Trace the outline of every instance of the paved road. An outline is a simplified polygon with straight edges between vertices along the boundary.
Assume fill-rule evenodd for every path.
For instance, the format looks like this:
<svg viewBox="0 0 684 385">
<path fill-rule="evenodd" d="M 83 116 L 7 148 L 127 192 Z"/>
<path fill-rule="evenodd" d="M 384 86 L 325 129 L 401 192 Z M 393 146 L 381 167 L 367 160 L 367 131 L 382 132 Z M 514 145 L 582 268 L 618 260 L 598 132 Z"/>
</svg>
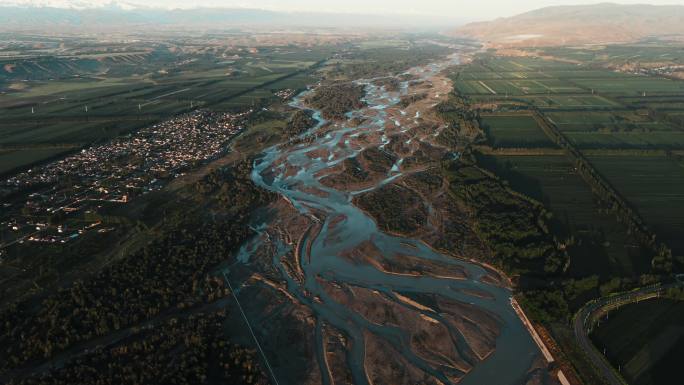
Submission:
<svg viewBox="0 0 684 385">
<path fill-rule="evenodd" d="M 589 357 L 591 361 L 597 366 L 605 381 L 611 385 L 623 385 L 627 384 L 620 374 L 616 371 L 603 355 L 598 351 L 589 338 L 588 333 L 593 326 L 593 321 L 596 314 L 617 308 L 624 305 L 658 296 L 662 291 L 679 284 L 679 283 L 664 285 L 654 285 L 642 288 L 637 290 L 602 298 L 588 303 L 578 312 L 575 318 L 573 327 L 576 340 L 579 345 Z"/>
</svg>

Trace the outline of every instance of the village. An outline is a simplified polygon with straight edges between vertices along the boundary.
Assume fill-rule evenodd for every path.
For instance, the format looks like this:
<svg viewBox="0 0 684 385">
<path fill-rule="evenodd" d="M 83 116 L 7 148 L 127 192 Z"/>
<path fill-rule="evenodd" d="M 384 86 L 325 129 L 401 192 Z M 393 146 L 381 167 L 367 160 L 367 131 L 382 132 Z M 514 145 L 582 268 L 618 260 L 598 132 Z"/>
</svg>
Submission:
<svg viewBox="0 0 684 385">
<path fill-rule="evenodd" d="M 42 166 L 35 167 L 0 182 L 3 212 L 0 222 L 0 250 L 12 244 L 28 242 L 49 243 L 66 243 L 89 231 L 106 232 L 111 231 L 112 227 L 103 227 L 97 213 L 104 205 L 125 204 L 140 196 L 162 188 L 172 180 L 194 167 L 220 157 L 227 151 L 230 140 L 240 133 L 252 110 L 236 113 L 220 113 L 198 110 L 140 130 L 127 136 L 115 139 L 105 144 L 91 146 L 65 158 Z"/>
</svg>

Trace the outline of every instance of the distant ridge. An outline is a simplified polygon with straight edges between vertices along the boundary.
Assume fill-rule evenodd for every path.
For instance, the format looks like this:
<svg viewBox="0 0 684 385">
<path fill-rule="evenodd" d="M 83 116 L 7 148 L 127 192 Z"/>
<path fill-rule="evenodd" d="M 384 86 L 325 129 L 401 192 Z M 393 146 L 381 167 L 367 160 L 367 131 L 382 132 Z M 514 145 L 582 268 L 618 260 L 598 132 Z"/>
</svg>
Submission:
<svg viewBox="0 0 684 385">
<path fill-rule="evenodd" d="M 631 42 L 650 37 L 684 36 L 684 5 L 663 6 L 643 5 L 623 5 L 608 3 L 592 5 L 547 7 L 507 18 L 500 18 L 492 21 L 472 23 L 456 29 L 452 34 L 474 38 L 493 46 L 533 46 L 587 44 L 599 44 L 615 42 Z"/>
<path fill-rule="evenodd" d="M 446 16 L 437 18 L 425 16 L 389 14 L 383 15 L 312 12 L 282 12 L 259 9 L 239 8 L 209 8 L 169 9 L 134 7 L 121 2 L 112 2 L 105 6 L 85 7 L 86 2 L 68 2 L 69 7 L 45 6 L 43 1 L 37 0 L 34 4 L 24 5 L 6 5 L 0 0 L 0 31 L 20 32 L 25 31 L 69 31 L 138 30 L 147 31 L 151 29 L 228 29 L 236 27 L 265 26 L 292 27 L 341 27 L 345 28 L 366 27 L 374 27 L 409 28 L 413 27 L 446 28 L 463 22 L 457 17 Z M 46 4 L 56 4 L 53 0 Z"/>
</svg>

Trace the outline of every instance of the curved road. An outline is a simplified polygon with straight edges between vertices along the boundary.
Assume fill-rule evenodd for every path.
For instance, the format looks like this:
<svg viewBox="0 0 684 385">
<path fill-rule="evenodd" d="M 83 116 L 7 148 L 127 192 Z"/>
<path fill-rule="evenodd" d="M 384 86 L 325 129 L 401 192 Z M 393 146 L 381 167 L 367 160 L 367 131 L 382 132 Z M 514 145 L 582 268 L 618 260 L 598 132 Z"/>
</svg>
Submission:
<svg viewBox="0 0 684 385">
<path fill-rule="evenodd" d="M 626 385 L 627 383 L 624 379 L 612 366 L 605 357 L 593 344 L 588 335 L 594 326 L 596 320 L 608 311 L 615 309 L 627 304 L 651 298 L 658 297 L 662 291 L 680 284 L 678 283 L 663 285 L 658 284 L 649 286 L 639 289 L 624 293 L 601 298 L 587 303 L 583 308 L 579 310 L 575 317 L 573 327 L 576 340 L 579 345 L 589 357 L 591 361 L 600 371 L 606 383 L 613 385 Z"/>
</svg>

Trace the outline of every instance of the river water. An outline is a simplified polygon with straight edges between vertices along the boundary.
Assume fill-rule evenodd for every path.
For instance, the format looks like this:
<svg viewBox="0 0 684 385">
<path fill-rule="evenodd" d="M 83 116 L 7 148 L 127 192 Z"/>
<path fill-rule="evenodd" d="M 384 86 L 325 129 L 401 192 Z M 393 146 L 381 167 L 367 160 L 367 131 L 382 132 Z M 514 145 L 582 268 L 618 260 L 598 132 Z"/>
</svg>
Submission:
<svg viewBox="0 0 684 385">
<path fill-rule="evenodd" d="M 388 92 L 366 80 L 357 80 L 358 84 L 365 84 L 367 106 L 347 114 L 348 119 L 363 118 L 360 126 L 345 122 L 334 124 L 332 129 L 315 140 L 304 144 L 281 144 L 268 149 L 255 161 L 252 176 L 255 183 L 288 199 L 297 210 L 319 224 L 320 231 L 310 231 L 300 251 L 301 270 L 305 273 L 303 283 L 291 277 L 279 258 L 288 249 L 281 245 L 271 260 L 287 284 L 289 293 L 310 309 L 317 319 L 316 333 L 319 365 L 324 373 L 323 354 L 320 327 L 324 323 L 341 330 L 352 343 L 347 358 L 355 384 L 368 384 L 364 363 L 364 331 L 372 333 L 391 342 L 407 361 L 444 383 L 449 383 L 447 375 L 412 352 L 406 340 L 406 332 L 394 327 L 378 325 L 369 321 L 350 308 L 335 301 L 321 285 L 320 280 L 376 290 L 391 299 L 395 293 L 412 293 L 431 294 L 472 305 L 494 315 L 501 325 L 495 351 L 483 361 L 474 360 L 467 346 L 460 346 L 459 350 L 473 367 L 459 383 L 466 384 L 517 384 L 523 381 L 540 352 L 510 305 L 510 290 L 481 280 L 487 273 L 481 266 L 436 252 L 420 241 L 386 234 L 379 230 L 372 218 L 351 203 L 353 196 L 361 192 L 341 191 L 321 185 L 319 174 L 363 150 L 352 138 L 362 134 L 375 133 L 376 141 L 369 146 L 383 147 L 389 141 L 384 133 L 390 109 L 397 109 L 400 95 L 408 91 L 409 81 L 402 81 L 399 92 Z M 467 273 L 467 279 L 443 278 L 432 276 L 413 276 L 387 273 L 370 264 L 352 263 L 344 254 L 370 241 L 388 261 L 400 254 L 462 267 Z M 427 80 L 448 66 L 459 62 L 456 54 L 445 60 L 406 71 L 417 78 Z M 401 176 L 401 158 L 384 179 L 376 184 L 376 188 Z M 247 265 L 253 247 L 242 249 L 240 260 Z M 306 134 L 320 130 L 325 124 L 319 111 L 314 111 L 319 124 Z M 293 100 L 292 106 L 303 109 L 303 94 Z M 323 383 L 330 383 L 328 375 L 323 373 Z M 311 152 L 329 155 L 312 158 Z M 395 121 L 396 129 L 401 129 L 401 122 Z M 486 296 L 475 294 L 485 292 Z"/>
</svg>

